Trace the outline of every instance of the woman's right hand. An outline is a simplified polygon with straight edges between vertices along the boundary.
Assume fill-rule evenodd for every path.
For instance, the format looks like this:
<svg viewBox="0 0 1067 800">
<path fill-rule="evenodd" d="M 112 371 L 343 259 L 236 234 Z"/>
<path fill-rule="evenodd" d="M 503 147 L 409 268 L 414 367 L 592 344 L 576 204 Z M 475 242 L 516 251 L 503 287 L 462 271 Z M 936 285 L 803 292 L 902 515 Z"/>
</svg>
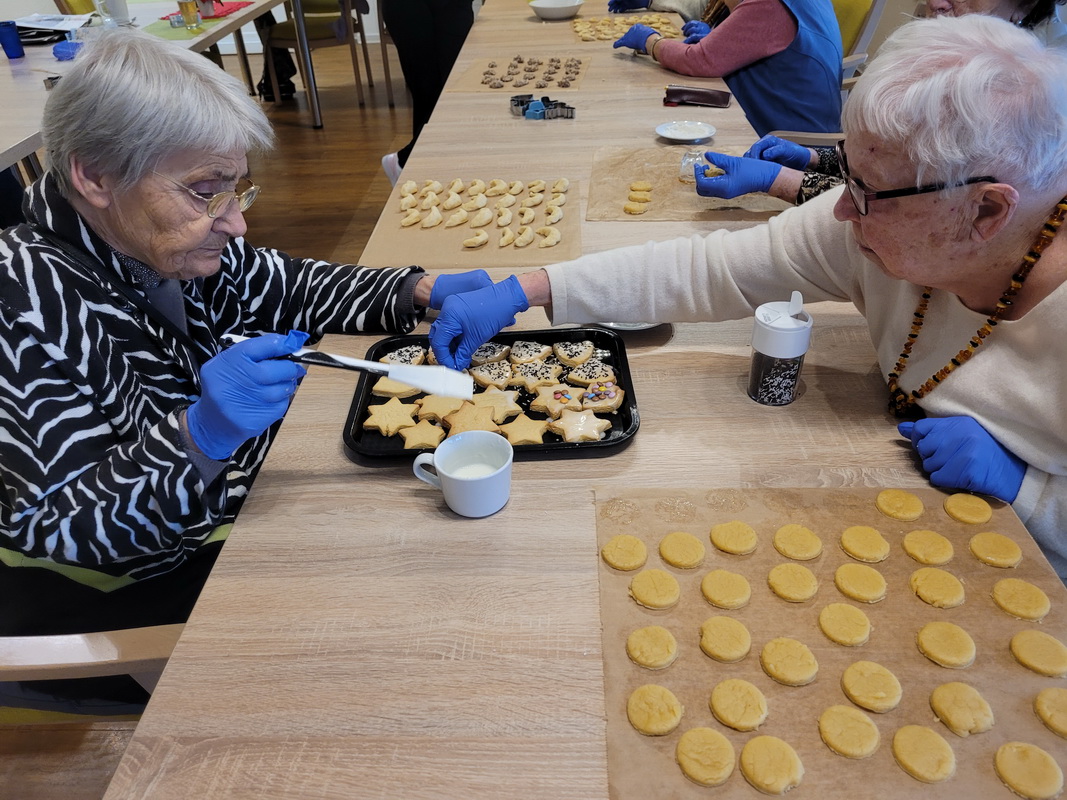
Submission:
<svg viewBox="0 0 1067 800">
<path fill-rule="evenodd" d="M 683 40 L 685 44 L 693 44 L 698 42 L 710 33 L 711 29 L 707 23 L 699 20 L 690 20 L 683 25 L 682 32 L 687 37 Z"/>
<path fill-rule="evenodd" d="M 815 157 L 813 151 L 809 148 L 781 138 L 770 135 L 766 135 L 753 144 L 743 157 L 778 163 L 783 166 L 802 171 L 808 169 Z"/>
<path fill-rule="evenodd" d="M 736 157 L 709 151 L 705 155 L 706 160 L 723 171 L 721 175 L 710 177 L 704 175 L 705 164 L 695 164 L 696 191 L 698 195 L 705 197 L 732 198 L 751 192 L 768 192 L 782 168 L 781 165 L 752 158 Z"/>
<path fill-rule="evenodd" d="M 466 369 L 475 350 L 504 328 L 515 323 L 515 315 L 528 309 L 530 304 L 518 278 L 513 275 L 503 281 L 469 292 L 452 295 L 445 299 L 440 314 L 431 326 L 429 338 L 434 355 L 439 364 L 454 369 Z"/>
</svg>

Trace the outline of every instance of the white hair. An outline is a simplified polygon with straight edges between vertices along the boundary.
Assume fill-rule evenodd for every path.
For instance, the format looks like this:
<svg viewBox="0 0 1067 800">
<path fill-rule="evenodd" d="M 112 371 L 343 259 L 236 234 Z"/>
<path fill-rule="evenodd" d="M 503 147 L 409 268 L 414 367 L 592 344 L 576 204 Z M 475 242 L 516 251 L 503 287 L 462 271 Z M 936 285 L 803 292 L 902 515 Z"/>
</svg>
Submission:
<svg viewBox="0 0 1067 800">
<path fill-rule="evenodd" d="M 887 39 L 850 94 L 843 113 L 844 133 L 863 131 L 905 152 L 917 170 L 917 185 L 935 181 L 956 183 L 981 174 L 1043 190 L 1064 179 L 1067 163 L 1067 55 L 1054 48 L 1047 48 L 1031 34 L 1000 19 L 973 13 L 959 18 L 943 17 L 915 20 L 900 27 Z"/>
<path fill-rule="evenodd" d="M 141 32 L 121 29 L 103 32 L 79 53 L 71 69 L 50 93 L 45 105 L 42 130 L 49 168 L 64 196 L 73 197 L 69 163 L 72 156 L 114 178 L 121 189 L 130 187 L 176 149 L 201 149 L 214 153 L 268 149 L 273 143 L 272 127 L 260 107 L 249 96 L 243 84 L 197 53 Z"/>
</svg>

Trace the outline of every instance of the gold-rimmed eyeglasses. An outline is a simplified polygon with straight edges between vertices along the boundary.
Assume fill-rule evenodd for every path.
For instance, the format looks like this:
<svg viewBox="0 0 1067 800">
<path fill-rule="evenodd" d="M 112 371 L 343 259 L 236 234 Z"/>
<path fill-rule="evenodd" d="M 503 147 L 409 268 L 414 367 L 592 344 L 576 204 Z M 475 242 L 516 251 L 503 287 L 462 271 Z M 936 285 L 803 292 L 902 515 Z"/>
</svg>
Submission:
<svg viewBox="0 0 1067 800">
<path fill-rule="evenodd" d="M 917 187 L 876 191 L 868 190 L 859 179 L 853 177 L 850 173 L 844 149 L 845 140 L 839 140 L 836 146 L 836 152 L 841 173 L 859 216 L 866 216 L 869 210 L 868 205 L 870 201 L 881 199 L 905 197 L 949 189 L 984 182 L 996 182 L 997 178 L 990 176 L 973 177 L 956 183 L 936 183 L 928 184 Z"/>
<path fill-rule="evenodd" d="M 226 211 L 231 201 L 237 199 L 240 211 L 244 212 L 255 202 L 261 187 L 255 184 L 246 178 L 240 179 L 249 186 L 242 190 L 237 189 L 213 194 L 199 192 L 166 175 L 152 170 L 152 172 L 185 191 L 199 201 L 207 204 L 206 213 L 209 218 L 215 219 Z"/>
</svg>

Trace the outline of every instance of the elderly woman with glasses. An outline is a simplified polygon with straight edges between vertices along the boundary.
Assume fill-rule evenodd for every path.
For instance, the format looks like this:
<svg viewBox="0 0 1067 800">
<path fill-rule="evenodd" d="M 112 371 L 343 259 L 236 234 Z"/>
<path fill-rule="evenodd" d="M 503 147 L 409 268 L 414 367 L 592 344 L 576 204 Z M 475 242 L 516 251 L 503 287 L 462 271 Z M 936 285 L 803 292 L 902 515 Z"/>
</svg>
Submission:
<svg viewBox="0 0 1067 800">
<path fill-rule="evenodd" d="M 150 36 L 125 30 L 103 35 L 86 48 L 48 98 L 42 127 L 50 168 L 24 198 L 27 222 L 0 234 L 0 542 L 0 635 L 78 632 L 184 621 L 306 370 L 282 358 L 323 333 L 408 332 L 450 292 L 491 284 L 484 272 L 434 280 L 417 267 L 374 269 L 298 258 L 245 241 L 245 216 L 261 190 L 249 176 L 247 153 L 269 147 L 273 137 L 268 120 L 240 83 L 204 58 Z M 249 339 L 223 350 L 227 333 Z"/>
<path fill-rule="evenodd" d="M 851 302 L 864 314 L 886 383 L 888 404 L 934 485 L 987 494 L 1011 503 L 1062 577 L 1067 577 L 1067 364 L 1057 346 L 1067 331 L 1067 237 L 1058 235 L 1067 207 L 1067 57 L 1005 21 L 974 14 L 966 18 L 917 20 L 901 27 L 885 43 L 845 103 L 842 167 L 849 183 L 758 226 L 593 254 L 449 298 L 430 331 L 437 360 L 464 367 L 473 349 L 531 304 L 547 306 L 554 324 L 604 321 L 712 321 L 750 317 L 757 305 L 801 291 L 806 299 Z"/>
</svg>

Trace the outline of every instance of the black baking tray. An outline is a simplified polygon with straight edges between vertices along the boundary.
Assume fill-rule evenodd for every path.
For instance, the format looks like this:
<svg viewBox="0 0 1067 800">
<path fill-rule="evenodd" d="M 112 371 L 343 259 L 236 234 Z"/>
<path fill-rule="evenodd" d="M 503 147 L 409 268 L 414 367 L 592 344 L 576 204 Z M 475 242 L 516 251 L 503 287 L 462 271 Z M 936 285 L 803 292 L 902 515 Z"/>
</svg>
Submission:
<svg viewBox="0 0 1067 800">
<path fill-rule="evenodd" d="M 623 340 L 617 333 L 599 328 L 560 328 L 497 334 L 490 341 L 509 345 L 520 340 L 544 343 L 591 341 L 602 359 L 613 367 L 617 383 L 626 393 L 622 406 L 613 414 L 597 414 L 613 423 L 604 438 L 594 442 L 565 442 L 557 434 L 547 432 L 541 445 L 515 445 L 515 460 L 562 458 L 601 457 L 610 455 L 629 444 L 639 427 L 640 419 Z M 362 428 L 369 404 L 385 403 L 388 398 L 372 396 L 371 389 L 379 377 L 363 373 L 356 388 L 344 428 L 343 439 L 346 455 L 354 462 L 369 466 L 394 464 L 402 460 L 411 460 L 426 449 L 405 449 L 401 435 L 385 437 L 377 431 Z M 407 335 L 387 338 L 372 345 L 365 356 L 366 360 L 378 360 L 389 352 L 411 345 L 430 346 L 426 335 Z M 519 388 L 518 403 L 531 418 L 544 419 L 544 414 L 529 411 L 529 405 L 536 395 Z M 401 401 L 410 404 L 423 395 L 416 395 Z"/>
</svg>

